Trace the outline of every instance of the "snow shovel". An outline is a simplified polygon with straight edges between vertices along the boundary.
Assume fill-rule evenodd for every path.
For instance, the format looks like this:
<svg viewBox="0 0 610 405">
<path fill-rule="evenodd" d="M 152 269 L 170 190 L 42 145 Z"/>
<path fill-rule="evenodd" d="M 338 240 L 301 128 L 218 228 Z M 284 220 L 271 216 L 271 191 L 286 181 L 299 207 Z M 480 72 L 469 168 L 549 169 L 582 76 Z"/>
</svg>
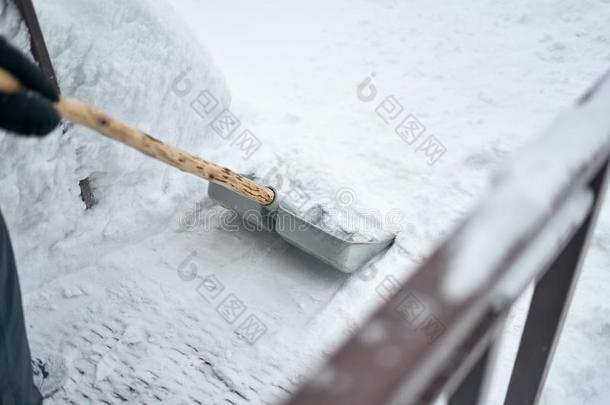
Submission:
<svg viewBox="0 0 610 405">
<path fill-rule="evenodd" d="M 392 243 L 394 236 L 372 241 L 355 241 L 335 234 L 300 217 L 288 204 L 284 204 L 282 197 L 274 188 L 262 185 L 247 177 L 216 164 L 202 159 L 163 142 L 114 118 L 93 106 L 75 99 L 62 96 L 55 106 L 60 115 L 64 118 L 87 127 L 106 136 L 129 146 L 151 157 L 209 181 L 208 195 L 226 208 L 234 210 L 249 223 L 278 233 L 284 240 L 341 271 L 348 273 L 354 272 Z M 20 82 L 8 72 L 0 68 L 0 91 L 7 93 L 15 93 L 24 89 Z"/>
</svg>

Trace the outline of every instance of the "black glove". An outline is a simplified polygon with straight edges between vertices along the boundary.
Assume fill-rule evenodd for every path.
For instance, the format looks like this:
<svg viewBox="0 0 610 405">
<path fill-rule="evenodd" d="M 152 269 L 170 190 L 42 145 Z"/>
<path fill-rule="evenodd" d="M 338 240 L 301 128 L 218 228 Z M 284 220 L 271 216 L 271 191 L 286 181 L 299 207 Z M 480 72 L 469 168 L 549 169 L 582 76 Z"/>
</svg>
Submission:
<svg viewBox="0 0 610 405">
<path fill-rule="evenodd" d="M 52 102 L 59 100 L 59 94 L 52 82 L 42 73 L 36 65 L 31 62 L 18 50 L 6 42 L 4 38 L 0 37 L 0 67 L 15 76 L 27 90 L 14 94 L 0 93 L 0 127 L 23 135 L 45 135 L 52 131 L 60 122 L 60 117 Z"/>
</svg>

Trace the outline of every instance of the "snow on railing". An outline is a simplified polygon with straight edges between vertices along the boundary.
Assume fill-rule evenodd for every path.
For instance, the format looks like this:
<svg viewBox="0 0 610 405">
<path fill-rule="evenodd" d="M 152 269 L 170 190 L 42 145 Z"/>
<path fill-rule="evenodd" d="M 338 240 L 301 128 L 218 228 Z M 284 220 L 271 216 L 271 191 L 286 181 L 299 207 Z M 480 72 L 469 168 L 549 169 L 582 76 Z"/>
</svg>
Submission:
<svg viewBox="0 0 610 405">
<path fill-rule="evenodd" d="M 449 404 L 481 404 L 483 389 L 493 368 L 494 350 L 507 313 L 529 284 L 536 284 L 504 404 L 516 405 L 535 404 L 538 400 L 578 275 L 579 269 L 602 199 L 609 158 L 610 124 L 610 81 L 606 75 L 570 110 L 562 114 L 554 124 L 497 177 L 490 193 L 474 212 L 429 259 L 364 325 L 287 404 L 294 405 L 334 404 L 338 405 L 423 404 L 432 403 L 442 393 L 448 393 Z"/>
</svg>

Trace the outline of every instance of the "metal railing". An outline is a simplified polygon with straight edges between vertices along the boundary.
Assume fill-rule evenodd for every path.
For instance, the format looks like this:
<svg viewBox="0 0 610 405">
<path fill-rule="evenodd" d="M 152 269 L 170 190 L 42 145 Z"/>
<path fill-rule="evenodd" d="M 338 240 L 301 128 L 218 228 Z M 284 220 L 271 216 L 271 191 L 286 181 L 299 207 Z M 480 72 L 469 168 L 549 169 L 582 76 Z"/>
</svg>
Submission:
<svg viewBox="0 0 610 405">
<path fill-rule="evenodd" d="M 288 401 L 288 405 L 335 405 L 430 404 L 443 394 L 451 405 L 472 405 L 480 403 L 494 367 L 495 354 L 506 317 L 513 304 L 532 282 L 535 287 L 505 399 L 505 405 L 524 405 L 538 402 L 578 277 L 580 268 L 604 195 L 609 159 L 610 119 L 610 81 L 606 75 L 569 111 L 561 115 L 555 124 L 498 177 L 489 195 L 466 221 L 447 240 L 331 358 L 325 366 Z"/>
</svg>

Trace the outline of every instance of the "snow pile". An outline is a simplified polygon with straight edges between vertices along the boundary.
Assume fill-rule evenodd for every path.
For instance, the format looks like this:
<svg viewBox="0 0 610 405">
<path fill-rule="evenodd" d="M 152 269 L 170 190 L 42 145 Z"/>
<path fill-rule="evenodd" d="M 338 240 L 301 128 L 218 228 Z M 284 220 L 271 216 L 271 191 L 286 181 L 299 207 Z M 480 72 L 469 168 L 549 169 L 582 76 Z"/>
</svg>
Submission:
<svg viewBox="0 0 610 405">
<path fill-rule="evenodd" d="M 155 228 L 163 227 L 184 200 L 205 195 L 205 181 L 193 178 L 89 130 L 68 124 L 66 130 L 59 129 L 42 141 L 18 139 L 0 134 L 0 152 L 12 158 L 0 160 L 0 199 L 11 230 L 21 236 L 15 241 L 18 250 L 40 249 L 49 252 L 44 270 L 38 266 L 41 257 L 27 255 L 21 261 L 24 284 L 39 283 L 55 278 L 61 273 L 76 271 L 73 251 L 66 256 L 56 245 L 78 240 L 80 254 L 93 255 L 98 241 L 109 238 L 119 243 L 136 238 L 144 238 Z M 96 3 L 65 1 L 35 3 L 63 93 L 93 104 L 124 121 L 181 148 L 212 160 L 218 157 L 222 144 L 209 125 L 213 116 L 203 117 L 190 106 L 200 92 L 209 91 L 218 102 L 216 113 L 229 106 L 230 97 L 224 78 L 206 51 L 182 26 L 169 5 L 164 2 L 110 0 Z M 24 48 L 27 43 L 25 27 L 17 22 L 17 13 L 12 2 L 3 0 L 3 31 L 13 43 Z M 99 205 L 87 213 L 80 197 L 79 181 L 88 177 Z M 19 246 L 20 241 L 36 241 L 36 246 Z M 42 273 L 36 275 L 28 274 L 36 268 Z"/>
</svg>

